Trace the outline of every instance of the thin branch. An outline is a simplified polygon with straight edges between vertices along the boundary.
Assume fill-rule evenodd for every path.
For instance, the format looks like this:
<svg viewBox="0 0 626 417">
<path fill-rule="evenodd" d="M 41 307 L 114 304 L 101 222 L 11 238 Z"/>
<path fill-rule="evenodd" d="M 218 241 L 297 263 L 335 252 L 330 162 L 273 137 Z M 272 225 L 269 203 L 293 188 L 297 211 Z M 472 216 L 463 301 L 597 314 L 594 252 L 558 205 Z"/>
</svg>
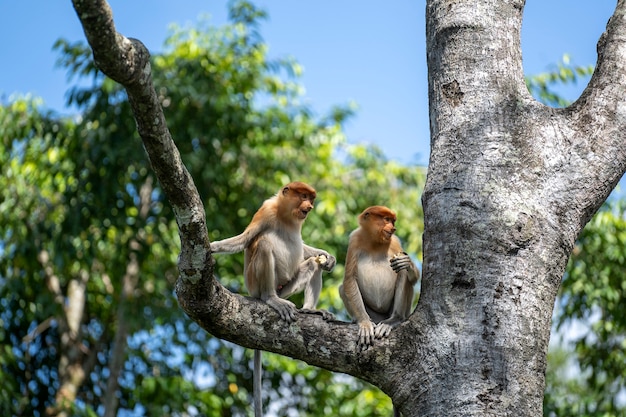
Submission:
<svg viewBox="0 0 626 417">
<path fill-rule="evenodd" d="M 37 259 L 41 265 L 44 272 L 46 285 L 54 297 L 54 301 L 61 306 L 64 306 L 64 297 L 60 287 L 60 283 L 58 278 L 54 272 L 52 265 L 50 261 L 50 256 L 47 250 L 43 249 L 37 253 Z"/>
<path fill-rule="evenodd" d="M 45 320 L 36 326 L 30 333 L 23 337 L 22 342 L 27 345 L 37 338 L 40 334 L 47 330 L 55 319 L 55 317 L 50 317 Z"/>
<path fill-rule="evenodd" d="M 184 166 L 167 127 L 165 118 L 151 78 L 150 54 L 140 41 L 127 38 L 116 32 L 111 9 L 105 0 L 73 0 L 74 7 L 81 22 L 88 41 L 92 49 L 97 66 L 108 76 L 123 85 L 127 92 L 141 138 L 153 168 L 166 196 L 173 207 L 179 227 L 182 247 L 179 262 L 179 268 L 182 278 L 196 282 L 202 277 L 211 277 L 210 246 L 206 230 L 205 213 L 199 194 L 188 171 Z"/>
</svg>

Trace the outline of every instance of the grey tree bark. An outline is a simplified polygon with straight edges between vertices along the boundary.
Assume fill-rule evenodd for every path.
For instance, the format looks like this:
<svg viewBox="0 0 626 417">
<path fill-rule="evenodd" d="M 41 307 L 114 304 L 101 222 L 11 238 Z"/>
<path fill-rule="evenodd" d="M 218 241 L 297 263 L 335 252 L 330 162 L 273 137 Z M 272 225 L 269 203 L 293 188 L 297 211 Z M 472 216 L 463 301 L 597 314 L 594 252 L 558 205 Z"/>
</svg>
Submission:
<svg viewBox="0 0 626 417">
<path fill-rule="evenodd" d="M 202 203 L 171 139 L 150 76 L 149 54 L 141 43 L 116 33 L 110 8 L 104 0 L 72 0 L 100 69 L 125 86 L 146 151 L 156 174 L 176 214 L 182 245 L 179 261 L 180 277 L 175 288 L 182 308 L 209 333 L 247 347 L 275 352 L 369 381 L 390 395 L 405 416 L 541 416 L 550 321 L 556 292 L 577 235 L 626 171 L 626 5 L 620 0 L 598 44 L 598 65 L 589 85 L 577 102 L 565 109 L 550 109 L 532 100 L 524 84 L 520 44 L 524 0 L 430 0 L 426 1 L 431 139 L 431 153 L 427 182 L 423 197 L 425 220 L 422 296 L 415 312 L 389 338 L 362 353 L 356 346 L 357 326 L 340 322 L 325 322 L 319 317 L 302 315 L 287 328 L 271 308 L 259 301 L 228 292 L 213 277 L 213 265 Z"/>
</svg>

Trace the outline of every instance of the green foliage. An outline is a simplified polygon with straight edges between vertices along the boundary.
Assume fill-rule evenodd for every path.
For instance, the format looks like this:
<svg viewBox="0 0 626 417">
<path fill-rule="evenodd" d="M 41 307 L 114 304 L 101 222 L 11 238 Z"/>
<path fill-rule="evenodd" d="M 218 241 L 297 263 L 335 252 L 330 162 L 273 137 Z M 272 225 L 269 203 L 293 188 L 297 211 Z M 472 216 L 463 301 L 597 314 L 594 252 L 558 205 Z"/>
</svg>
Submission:
<svg viewBox="0 0 626 417">
<path fill-rule="evenodd" d="M 624 271 L 626 267 L 626 222 L 625 201 L 611 199 L 593 218 L 580 235 L 567 268 L 557 303 L 555 314 L 556 331 L 567 331 L 568 326 L 583 328 L 584 332 L 574 340 L 552 349 L 549 354 L 544 405 L 544 416 L 620 416 L 626 414 L 626 392 L 624 388 L 626 381 L 626 320 L 622 308 L 626 286 Z M 572 66 L 568 55 L 564 55 L 563 59 L 551 72 L 527 77 L 527 85 L 533 96 L 546 104 L 563 108 L 571 103 L 555 90 L 568 84 L 572 84 L 589 77 L 593 72 L 593 66 Z"/>
<path fill-rule="evenodd" d="M 546 390 L 544 398 L 544 407 L 543 412 L 544 416 L 549 417 L 583 416 L 588 414 L 584 413 L 585 404 L 593 403 L 595 394 L 590 392 L 582 380 L 576 376 L 575 372 L 579 372 L 576 362 L 572 357 L 571 352 L 565 349 L 556 347 L 558 348 L 551 349 L 548 355 L 548 364 L 546 374 Z"/>
<path fill-rule="evenodd" d="M 548 72 L 526 77 L 526 81 L 527 87 L 533 96 L 545 104 L 555 107 L 565 107 L 572 103 L 563 97 L 561 93 L 555 91 L 555 88 L 562 87 L 569 84 L 575 84 L 582 79 L 586 79 L 592 75 L 594 69 L 593 65 L 583 66 L 575 66 L 571 64 L 569 55 L 565 54 L 555 68 Z"/>
<path fill-rule="evenodd" d="M 29 344 L 27 335 L 32 333 L 50 317 L 61 313 L 60 305 L 54 303 L 52 294 L 44 290 L 44 272 L 37 261 L 39 251 L 50 250 L 51 256 L 70 269 L 74 261 L 79 262 L 75 243 L 71 238 L 64 236 L 61 223 L 72 224 L 69 205 L 64 193 L 77 188 L 77 179 L 71 174 L 74 165 L 63 148 L 75 128 L 71 122 L 55 120 L 38 110 L 38 102 L 31 99 L 18 99 L 5 106 L 0 106 L 0 192 L 0 212 L 3 220 L 0 224 L 0 324 L 0 348 L 3 352 L 0 367 L 3 382 L 0 386 L 1 409 L 4 415 L 28 413 L 31 401 L 45 405 L 48 395 L 44 387 L 50 381 L 39 370 L 50 370 L 56 367 L 54 354 L 45 349 L 46 345 L 58 343 L 58 335 L 52 329 L 44 336 Z"/>
<path fill-rule="evenodd" d="M 69 77 L 90 78 L 93 84 L 71 89 L 68 102 L 80 109 L 80 116 L 70 120 L 42 112 L 37 101 L 23 98 L 0 106 L 0 285 L 0 349 L 8 355 L 0 354 L 0 410 L 7 415 L 40 415 L 53 403 L 62 379 L 59 363 L 65 356 L 77 361 L 87 376 L 80 382 L 71 415 L 92 415 L 101 408 L 112 359 L 114 334 L 127 326 L 129 334 L 118 394 L 120 408 L 141 415 L 180 415 L 193 411 L 201 415 L 250 415 L 251 352 L 211 337 L 182 315 L 173 293 L 179 242 L 174 217 L 154 178 L 139 139 L 123 89 L 97 71 L 85 44 L 60 41 L 55 45 L 62 54 L 58 64 L 68 69 Z M 291 180 L 303 180 L 315 186 L 319 195 L 314 212 L 302 230 L 306 243 L 327 249 L 343 262 L 349 233 L 356 225 L 356 215 L 370 204 L 386 204 L 398 212 L 398 232 L 410 254 L 417 258 L 421 255 L 422 212 L 419 203 L 426 172 L 421 168 L 388 162 L 377 148 L 347 144 L 340 125 L 353 113 L 350 106 L 339 106 L 318 117 L 301 103 L 300 66 L 292 60 L 269 60 L 259 29 L 264 12 L 243 1 L 231 5 L 231 24 L 216 29 L 203 22 L 192 28 L 173 27 L 163 53 L 153 55 L 153 76 L 173 136 L 205 202 L 210 239 L 221 239 L 241 232 L 263 200 Z M 390 400 L 378 390 L 352 378 L 336 375 L 281 356 L 266 354 L 266 379 L 269 407 L 281 411 L 298 409 L 307 415 L 384 415 L 390 412 Z M 233 291 L 243 292 L 243 256 L 218 256 L 216 272 L 221 282 Z M 320 305 L 346 318 L 337 290 L 344 269 L 340 263 L 332 274 L 327 274 Z M 84 307 L 78 332 L 67 345 L 66 308 L 72 302 Z M 69 294 L 76 285 L 84 285 L 83 302 Z M 127 279 L 135 265 L 139 273 Z"/>
<path fill-rule="evenodd" d="M 576 362 L 582 371 L 579 381 L 569 381 L 570 385 L 581 387 L 568 394 L 576 398 L 576 402 L 564 401 L 559 407 L 553 406 L 557 415 L 604 416 L 618 416 L 626 414 L 626 401 L 618 396 L 625 396 L 626 376 L 626 317 L 623 310 L 623 304 L 626 297 L 626 281 L 624 273 L 626 269 L 626 202 L 618 200 L 610 200 L 594 217 L 585 228 L 579 238 L 563 281 L 556 325 L 560 328 L 575 321 L 586 323 L 585 331 L 574 340 Z"/>
<path fill-rule="evenodd" d="M 270 405 L 266 410 L 268 414 L 279 415 L 318 416 L 322 415 L 345 416 L 386 416 L 391 415 L 392 405 L 388 397 L 375 387 L 361 382 L 345 375 L 335 374 L 326 370 L 308 366 L 301 361 L 287 360 L 283 357 L 275 354 L 263 352 L 264 369 L 264 390 L 265 396 L 264 401 Z"/>
</svg>

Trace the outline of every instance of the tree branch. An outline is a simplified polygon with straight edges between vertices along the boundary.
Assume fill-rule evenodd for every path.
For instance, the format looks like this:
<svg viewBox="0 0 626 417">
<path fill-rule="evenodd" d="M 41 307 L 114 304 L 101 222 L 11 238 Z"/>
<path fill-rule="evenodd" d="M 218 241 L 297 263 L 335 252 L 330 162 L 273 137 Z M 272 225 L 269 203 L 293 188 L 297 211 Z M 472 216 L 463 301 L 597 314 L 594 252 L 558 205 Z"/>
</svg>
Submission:
<svg viewBox="0 0 626 417">
<path fill-rule="evenodd" d="M 179 264 L 182 279 L 196 281 L 202 276 L 211 276 L 210 245 L 206 231 L 205 214 L 198 192 L 189 173 L 184 166 L 167 127 L 163 112 L 151 79 L 150 54 L 140 41 L 127 38 L 116 32 L 110 7 L 105 0 L 74 0 L 73 4 L 93 52 L 97 66 L 107 75 L 124 86 L 127 92 L 140 135 L 153 168 L 166 196 L 173 207 L 179 227 L 182 248 Z"/>
<path fill-rule="evenodd" d="M 585 219 L 585 223 L 601 205 L 616 185 L 626 170 L 626 85 L 626 2 L 618 1 L 613 15 L 608 22 L 606 31 L 602 35 L 597 45 L 598 59 L 592 78 L 578 101 L 572 105 L 569 120 L 581 140 L 575 141 L 568 151 L 580 158 L 580 163 L 575 165 L 571 173 L 585 193 L 580 199 L 589 201 L 589 209 Z"/>
</svg>

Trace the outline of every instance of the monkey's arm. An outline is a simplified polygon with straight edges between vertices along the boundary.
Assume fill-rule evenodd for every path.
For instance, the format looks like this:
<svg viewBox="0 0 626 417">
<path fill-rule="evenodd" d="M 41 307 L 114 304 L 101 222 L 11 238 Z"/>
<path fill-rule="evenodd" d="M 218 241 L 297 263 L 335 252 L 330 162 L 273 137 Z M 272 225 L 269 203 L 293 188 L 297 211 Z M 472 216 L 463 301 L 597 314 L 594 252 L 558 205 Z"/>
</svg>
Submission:
<svg viewBox="0 0 626 417">
<path fill-rule="evenodd" d="M 252 223 L 239 235 L 218 241 L 212 242 L 210 243 L 212 253 L 224 253 L 229 254 L 241 252 L 260 234 L 261 234 L 264 229 L 263 225 Z"/>
<path fill-rule="evenodd" d="M 325 251 L 314 247 L 303 244 L 303 252 L 304 260 L 313 257 L 317 257 L 323 255 L 326 259 L 322 262 L 320 264 L 322 268 L 327 271 L 332 271 L 336 263 L 336 258 Z"/>
<path fill-rule="evenodd" d="M 215 242 L 211 242 L 211 253 L 225 253 L 230 254 L 240 252 L 244 250 L 248 243 L 250 239 L 248 235 L 245 232 L 239 235 L 229 238 Z"/>
<path fill-rule="evenodd" d="M 397 273 L 403 270 L 408 270 L 408 279 L 410 284 L 415 284 L 419 278 L 420 274 L 419 271 L 409 256 L 403 249 L 399 238 L 394 235 L 389 250 L 388 254 L 390 257 L 390 264 L 392 269 Z"/>
<path fill-rule="evenodd" d="M 240 235 L 210 243 L 212 253 L 224 253 L 229 254 L 241 252 L 249 246 L 256 238 L 260 234 L 269 228 L 274 227 L 275 217 L 272 204 L 267 200 L 254 215 L 251 221 L 246 228 Z"/>
<path fill-rule="evenodd" d="M 349 313 L 357 323 L 359 327 L 358 334 L 358 343 L 362 348 L 366 348 L 373 343 L 375 336 L 375 327 L 366 310 L 362 295 L 357 281 L 358 273 L 358 254 L 353 252 L 349 246 L 347 253 L 344 278 L 342 287 L 343 295 L 343 300 Z"/>
<path fill-rule="evenodd" d="M 390 317 L 378 323 L 375 330 L 376 337 L 380 338 L 387 337 L 393 328 L 408 317 L 414 293 L 413 286 L 419 278 L 419 271 L 408 255 L 403 252 L 398 240 L 398 245 L 394 245 L 390 249 L 394 254 L 390 260 L 390 266 L 397 275 L 396 287 L 395 289 L 393 310 Z"/>
</svg>

